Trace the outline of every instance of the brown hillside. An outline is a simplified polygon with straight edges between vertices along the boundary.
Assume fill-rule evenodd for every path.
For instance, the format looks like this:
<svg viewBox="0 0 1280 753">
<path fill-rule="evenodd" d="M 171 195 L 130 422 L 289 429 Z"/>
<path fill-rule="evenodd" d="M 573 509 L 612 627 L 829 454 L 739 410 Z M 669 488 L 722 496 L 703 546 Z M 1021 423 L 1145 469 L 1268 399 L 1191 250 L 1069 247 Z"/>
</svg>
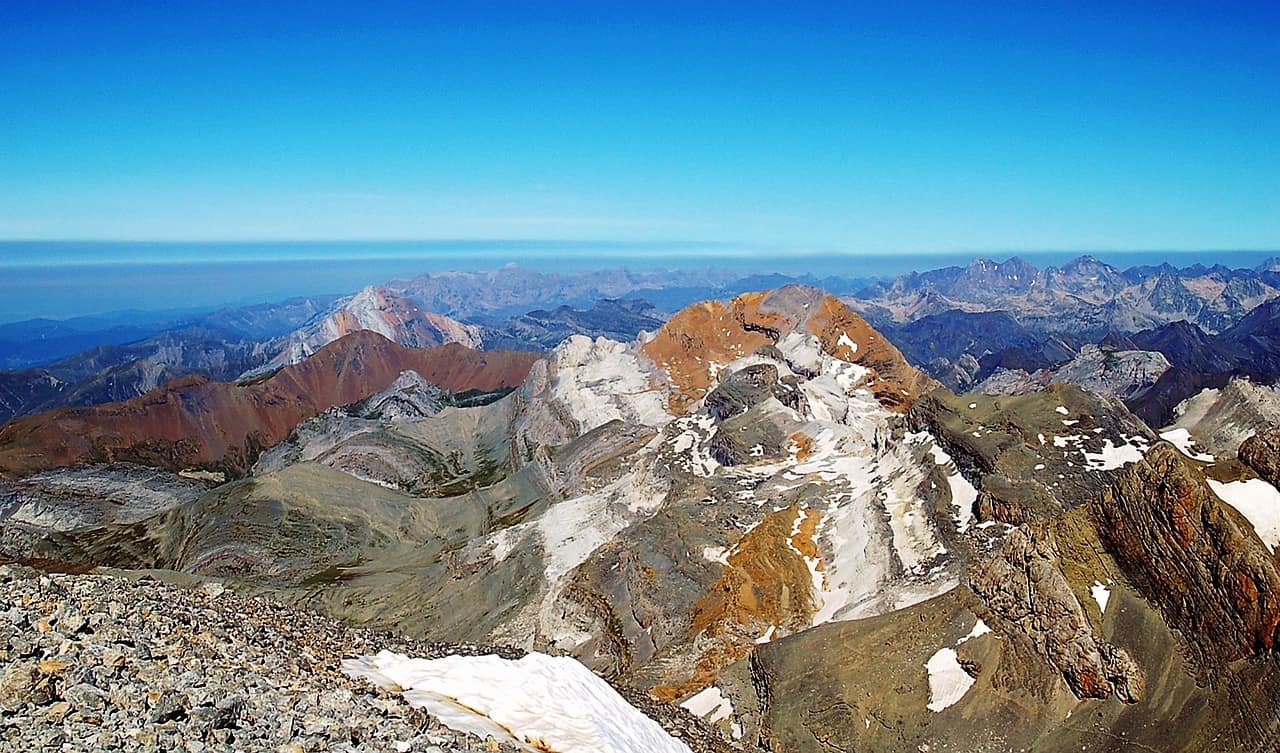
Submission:
<svg viewBox="0 0 1280 753">
<path fill-rule="evenodd" d="M 413 370 L 430 382 L 452 392 L 508 388 L 520 385 L 538 356 L 532 353 L 503 351 L 475 351 L 456 344 L 422 350 L 405 348 L 372 331 L 357 331 L 327 345 L 305 360 L 252 383 L 220 383 L 196 375 L 177 379 L 139 397 L 127 401 L 87 407 L 65 408 L 16 419 L 0 429 L 0 475 L 19 476 L 47 469 L 89 462 L 130 461 L 177 470 L 194 467 L 219 468 L 237 475 L 246 472 L 260 451 L 286 438 L 297 424 L 330 408 L 357 402 L 390 386 L 402 371 Z"/>
</svg>

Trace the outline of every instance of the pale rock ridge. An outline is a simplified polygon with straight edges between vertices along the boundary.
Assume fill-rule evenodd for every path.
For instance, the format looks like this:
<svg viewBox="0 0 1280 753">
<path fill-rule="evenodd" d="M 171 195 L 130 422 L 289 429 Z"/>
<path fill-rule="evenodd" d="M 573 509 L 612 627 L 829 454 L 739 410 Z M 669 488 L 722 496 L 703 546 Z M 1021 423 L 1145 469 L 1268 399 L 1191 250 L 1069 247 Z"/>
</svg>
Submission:
<svg viewBox="0 0 1280 753">
<path fill-rule="evenodd" d="M 268 344 L 277 354 L 264 365 L 241 376 L 247 378 L 269 372 L 305 359 L 325 345 L 356 331 L 366 330 L 375 332 L 406 347 L 422 348 L 457 343 L 472 349 L 482 349 L 483 343 L 479 327 L 465 324 L 443 315 L 424 310 L 412 300 L 401 297 L 382 287 L 370 286 L 349 297 L 336 302 L 329 312 L 299 329 Z"/>
</svg>

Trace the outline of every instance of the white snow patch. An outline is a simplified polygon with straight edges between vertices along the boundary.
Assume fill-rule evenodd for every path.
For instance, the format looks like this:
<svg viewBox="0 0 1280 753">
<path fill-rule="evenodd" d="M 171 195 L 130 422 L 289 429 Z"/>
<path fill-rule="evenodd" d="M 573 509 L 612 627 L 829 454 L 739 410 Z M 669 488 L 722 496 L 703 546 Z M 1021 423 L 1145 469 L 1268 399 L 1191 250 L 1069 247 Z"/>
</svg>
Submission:
<svg viewBox="0 0 1280 753">
<path fill-rule="evenodd" d="M 941 649 L 932 656 L 925 665 L 928 672 L 931 699 L 927 706 L 930 711 L 939 712 L 958 702 L 974 684 L 975 680 L 961 666 L 954 648 L 947 647 Z"/>
<path fill-rule="evenodd" d="M 1209 478 L 1208 483 L 1215 494 L 1242 514 L 1253 526 L 1258 535 L 1274 554 L 1280 543 L 1280 491 L 1264 480 L 1257 478 L 1224 483 Z"/>
<path fill-rule="evenodd" d="M 1160 437 L 1172 444 L 1187 457 L 1204 462 L 1215 462 L 1215 457 L 1211 454 L 1198 452 L 1194 449 L 1195 443 L 1187 428 L 1177 428 L 1160 433 Z"/>
<path fill-rule="evenodd" d="M 1139 461 L 1143 459 L 1143 453 L 1140 448 L 1128 443 L 1116 447 L 1110 439 L 1104 439 L 1104 445 L 1099 453 L 1084 452 L 1084 456 L 1090 468 L 1097 470 L 1113 470 L 1130 463 Z"/>
<path fill-rule="evenodd" d="M 412 706 L 425 709 L 451 729 L 514 743 L 528 751 L 552 749 L 560 753 L 692 753 L 687 746 L 669 735 L 660 725 L 626 702 L 612 687 L 574 659 L 531 653 L 516 661 L 494 656 L 451 656 L 439 659 L 418 659 L 384 650 L 375 656 L 343 660 L 343 673 L 372 682 L 386 690 L 399 691 Z"/>
<path fill-rule="evenodd" d="M 929 448 L 936 464 L 952 466 L 952 470 L 947 479 L 951 494 L 952 504 L 958 531 L 962 533 L 966 532 L 974 516 L 973 506 L 978 497 L 978 490 L 955 468 L 951 457 L 938 445 L 934 444 Z"/>
<path fill-rule="evenodd" d="M 957 643 L 958 645 L 970 640 L 992 632 L 982 619 L 978 619 L 975 625 L 970 632 Z"/>
<path fill-rule="evenodd" d="M 684 701 L 679 705 L 695 715 L 712 723 L 732 718 L 734 711 L 730 699 L 724 696 L 720 689 L 716 686 L 712 685 Z"/>
<path fill-rule="evenodd" d="M 1095 581 L 1090 588 L 1091 595 L 1098 604 L 1101 612 L 1105 614 L 1110 596 L 1110 589 L 1099 581 Z"/>
<path fill-rule="evenodd" d="M 849 348 L 852 353 L 856 353 L 858 349 L 858 344 L 851 339 L 845 332 L 842 332 L 840 337 L 837 342 L 837 346 L 844 346 Z"/>
<path fill-rule="evenodd" d="M 616 419 L 662 428 L 673 418 L 665 408 L 666 396 L 665 390 L 654 385 L 637 356 L 629 346 L 602 337 L 595 340 L 576 334 L 562 342 L 553 353 L 555 375 L 552 390 L 554 398 L 566 407 L 583 433 Z"/>
<path fill-rule="evenodd" d="M 1068 409 L 1064 406 L 1059 406 L 1055 408 L 1055 411 L 1062 415 L 1069 415 Z"/>
</svg>

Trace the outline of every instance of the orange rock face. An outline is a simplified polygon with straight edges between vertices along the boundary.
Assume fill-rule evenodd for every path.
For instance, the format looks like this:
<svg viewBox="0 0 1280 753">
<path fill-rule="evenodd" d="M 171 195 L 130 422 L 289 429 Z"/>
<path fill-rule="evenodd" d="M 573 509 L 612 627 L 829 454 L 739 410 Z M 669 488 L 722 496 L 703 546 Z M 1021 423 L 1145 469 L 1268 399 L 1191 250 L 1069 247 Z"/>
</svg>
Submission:
<svg viewBox="0 0 1280 753">
<path fill-rule="evenodd" d="M 895 411 L 905 411 L 918 396 L 937 386 L 933 380 L 910 365 L 897 348 L 839 300 L 816 289 L 799 286 L 787 286 L 773 291 L 743 294 L 726 304 L 716 301 L 700 303 L 678 312 L 642 350 L 667 373 L 673 387 L 670 408 L 678 414 L 684 413 L 716 383 L 715 364 L 721 365 L 777 342 L 788 333 L 803 332 L 817 336 L 824 350 L 837 358 L 866 367 L 871 371 L 868 385 L 882 404 Z"/>
<path fill-rule="evenodd" d="M 805 559 L 818 557 L 818 547 L 812 538 L 822 517 L 819 511 L 792 506 L 769 515 L 741 539 L 728 557 L 722 576 L 695 606 L 692 631 L 710 640 L 710 647 L 699 658 L 691 676 L 682 681 L 655 687 L 651 692 L 661 700 L 673 700 L 706 687 L 713 681 L 719 669 L 747 655 L 762 632 L 770 627 L 779 636 L 807 628 L 817 610 L 812 589 L 812 577 Z"/>
<path fill-rule="evenodd" d="M 405 348 L 371 331 L 357 331 L 326 346 L 304 361 L 284 368 L 270 376 L 247 383 L 219 383 L 197 376 L 182 377 L 139 397 L 126 401 L 96 406 L 59 409 L 14 420 L 0 429 L 0 473 L 15 477 L 42 470 L 91 462 L 131 461 L 177 470 L 193 467 L 217 467 L 239 475 L 247 471 L 260 451 L 285 439 L 297 424 L 330 408 L 356 402 L 389 387 L 402 371 L 413 370 L 430 382 L 452 392 L 473 390 L 491 391 L 521 384 L 538 355 L 505 351 L 477 352 L 456 344 L 422 350 Z"/>
</svg>

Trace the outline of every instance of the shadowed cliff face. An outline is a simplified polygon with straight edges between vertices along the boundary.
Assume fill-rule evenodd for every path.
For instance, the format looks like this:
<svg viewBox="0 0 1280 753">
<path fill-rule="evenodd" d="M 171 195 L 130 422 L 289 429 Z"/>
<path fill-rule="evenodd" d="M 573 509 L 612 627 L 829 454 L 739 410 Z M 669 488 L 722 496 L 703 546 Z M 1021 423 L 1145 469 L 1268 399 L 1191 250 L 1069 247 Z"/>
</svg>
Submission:
<svg viewBox="0 0 1280 753">
<path fill-rule="evenodd" d="M 1280 487 L 1280 428 L 1271 428 L 1246 439 L 1239 447 L 1239 459 L 1251 468 L 1261 477 L 1273 485 Z"/>
<path fill-rule="evenodd" d="M 537 355 L 528 353 L 472 351 L 456 344 L 428 350 L 406 349 L 375 333 L 361 330 L 334 342 L 301 363 L 284 368 L 269 377 L 250 383 L 218 383 L 199 377 L 184 377 L 133 400 L 83 408 L 61 409 L 15 420 L 0 430 L 0 472 L 13 476 L 88 462 L 130 461 L 177 470 L 193 467 L 219 468 L 240 476 L 246 471 L 260 451 L 284 440 L 298 423 L 331 407 L 357 402 L 389 387 L 403 371 L 415 371 L 431 383 L 453 392 L 510 388 L 522 383 Z"/>
</svg>

